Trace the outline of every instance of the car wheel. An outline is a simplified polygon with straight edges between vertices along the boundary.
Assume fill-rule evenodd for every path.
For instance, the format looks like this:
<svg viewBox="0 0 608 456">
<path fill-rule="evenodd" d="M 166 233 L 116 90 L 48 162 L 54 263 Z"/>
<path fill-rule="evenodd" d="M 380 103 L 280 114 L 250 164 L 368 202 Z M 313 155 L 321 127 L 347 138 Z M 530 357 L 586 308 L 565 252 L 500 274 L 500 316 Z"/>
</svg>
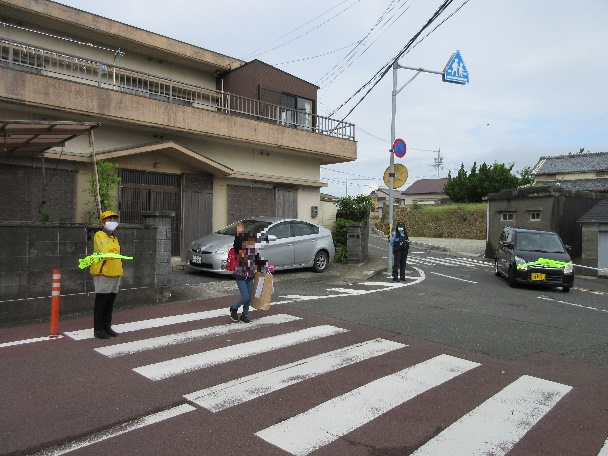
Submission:
<svg viewBox="0 0 608 456">
<path fill-rule="evenodd" d="M 319 251 L 315 256 L 313 264 L 313 267 L 314 271 L 319 273 L 323 272 L 327 269 L 328 263 L 329 258 L 327 253 L 323 251 Z"/>
<path fill-rule="evenodd" d="M 568 292 L 570 291 L 570 287 L 568 286 L 563 286 L 562 289 L 563 292 Z"/>
<path fill-rule="evenodd" d="M 510 287 L 514 287 L 516 286 L 515 273 L 514 268 L 515 267 L 511 266 L 508 271 L 508 282 Z"/>
<path fill-rule="evenodd" d="M 495 262 L 495 275 L 499 277 L 502 275 L 498 268 L 497 261 L 496 259 Z"/>
</svg>

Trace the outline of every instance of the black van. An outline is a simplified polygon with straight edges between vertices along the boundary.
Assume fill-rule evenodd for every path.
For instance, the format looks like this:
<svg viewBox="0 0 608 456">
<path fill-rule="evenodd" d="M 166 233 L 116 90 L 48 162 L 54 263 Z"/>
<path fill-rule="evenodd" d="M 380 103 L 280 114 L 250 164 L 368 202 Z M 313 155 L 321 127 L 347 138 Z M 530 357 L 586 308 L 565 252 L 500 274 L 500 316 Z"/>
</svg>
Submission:
<svg viewBox="0 0 608 456">
<path fill-rule="evenodd" d="M 523 283 L 556 287 L 561 287 L 564 292 L 568 292 L 574 281 L 572 261 L 569 254 L 570 247 L 564 245 L 558 234 L 554 232 L 510 227 L 505 227 L 500 237 L 495 258 L 495 275 L 507 277 L 510 286 L 514 286 L 518 283 Z"/>
</svg>

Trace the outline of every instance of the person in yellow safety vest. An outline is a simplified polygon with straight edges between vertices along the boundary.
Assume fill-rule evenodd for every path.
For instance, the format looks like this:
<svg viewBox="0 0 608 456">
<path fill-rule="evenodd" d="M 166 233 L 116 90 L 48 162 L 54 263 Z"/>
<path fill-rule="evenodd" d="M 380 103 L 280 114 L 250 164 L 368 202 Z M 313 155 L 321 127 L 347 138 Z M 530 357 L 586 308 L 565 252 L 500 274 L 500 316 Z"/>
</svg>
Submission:
<svg viewBox="0 0 608 456">
<path fill-rule="evenodd" d="M 105 258 L 91 265 L 90 270 L 93 278 L 95 293 L 94 318 L 94 337 L 102 339 L 107 339 L 119 335 L 111 328 L 113 307 L 119 289 L 121 278 L 123 274 L 122 260 L 118 258 Z M 120 247 L 118 239 L 114 234 L 118 224 L 118 215 L 111 211 L 106 211 L 100 214 L 101 229 L 94 234 L 94 253 L 113 253 L 120 254 Z"/>
</svg>

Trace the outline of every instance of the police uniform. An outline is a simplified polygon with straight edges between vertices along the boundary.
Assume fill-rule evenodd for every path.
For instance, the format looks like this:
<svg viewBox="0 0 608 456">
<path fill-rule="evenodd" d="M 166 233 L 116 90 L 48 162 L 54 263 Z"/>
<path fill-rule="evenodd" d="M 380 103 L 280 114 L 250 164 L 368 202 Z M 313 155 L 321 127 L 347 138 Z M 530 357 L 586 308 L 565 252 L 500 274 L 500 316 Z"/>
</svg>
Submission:
<svg viewBox="0 0 608 456">
<path fill-rule="evenodd" d="M 397 222 L 397 229 L 392 233 L 389 241 L 392 247 L 393 253 L 393 270 L 392 268 L 393 281 L 397 281 L 400 278 L 403 282 L 405 279 L 405 269 L 409 247 L 409 238 L 403 222 Z M 399 229 L 403 227 L 403 231 Z"/>
</svg>

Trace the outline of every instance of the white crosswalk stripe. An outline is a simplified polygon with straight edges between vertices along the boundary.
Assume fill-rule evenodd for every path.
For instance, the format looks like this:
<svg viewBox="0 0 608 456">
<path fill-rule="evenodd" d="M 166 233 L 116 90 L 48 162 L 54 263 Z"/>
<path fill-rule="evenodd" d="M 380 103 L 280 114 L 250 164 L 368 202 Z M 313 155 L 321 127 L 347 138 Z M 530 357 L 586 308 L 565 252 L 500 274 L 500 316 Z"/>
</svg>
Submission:
<svg viewBox="0 0 608 456">
<path fill-rule="evenodd" d="M 114 357 L 131 354 L 184 343 L 216 336 L 220 336 L 243 331 L 257 329 L 265 326 L 290 322 L 291 321 L 300 320 L 300 318 L 289 315 L 279 315 L 269 316 L 253 320 L 251 324 L 228 324 L 162 336 L 136 341 L 96 348 L 95 351 L 109 357 Z"/>
<path fill-rule="evenodd" d="M 133 369 L 136 372 L 152 380 L 159 380 L 186 373 L 249 356 L 266 352 L 333 335 L 348 331 L 344 329 L 328 325 L 323 325 L 281 335 L 257 340 L 255 345 L 247 343 L 232 345 L 228 351 L 224 348 L 218 349 L 161 362 Z"/>
<path fill-rule="evenodd" d="M 446 355 L 442 355 L 369 383 L 348 393 L 337 397 L 301 414 L 256 433 L 257 436 L 278 447 L 294 455 L 305 455 L 339 438 L 416 396 L 449 380 L 479 365 L 480 364 Z"/>
<path fill-rule="evenodd" d="M 121 324 L 117 324 L 112 326 L 115 331 L 122 333 L 155 328 L 188 322 L 214 318 L 227 315 L 227 309 L 218 309 L 216 310 L 199 312 L 144 320 Z M 64 334 L 76 340 L 90 339 L 94 338 L 93 328 L 68 332 Z"/>
<path fill-rule="evenodd" d="M 573 388 L 569 386 L 529 376 L 523 376 L 518 379 L 446 429 L 433 439 L 412 454 L 418 456 L 428 456 L 444 454 L 468 456 L 475 455 L 504 455 L 548 412 L 555 406 L 560 399 Z"/>
<path fill-rule="evenodd" d="M 186 395 L 185 398 L 200 406 L 212 411 L 217 412 L 310 378 L 374 357 L 379 356 L 390 351 L 405 347 L 406 345 L 381 339 L 376 339 L 316 356 L 245 377 Z"/>
</svg>

